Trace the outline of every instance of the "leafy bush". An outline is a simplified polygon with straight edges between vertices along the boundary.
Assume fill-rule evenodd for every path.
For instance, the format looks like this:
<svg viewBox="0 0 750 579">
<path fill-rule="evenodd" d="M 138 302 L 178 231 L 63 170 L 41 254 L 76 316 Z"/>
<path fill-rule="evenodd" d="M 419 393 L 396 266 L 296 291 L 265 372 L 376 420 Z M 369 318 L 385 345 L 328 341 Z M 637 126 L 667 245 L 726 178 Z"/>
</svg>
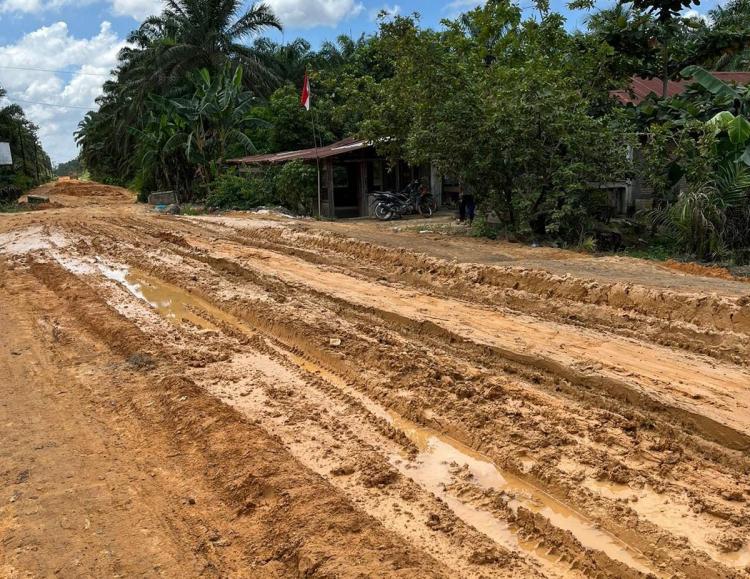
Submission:
<svg viewBox="0 0 750 579">
<path fill-rule="evenodd" d="M 470 232 L 470 235 L 474 237 L 493 239 L 497 238 L 501 228 L 499 224 L 488 223 L 485 212 L 479 212 L 472 224 Z"/>
<path fill-rule="evenodd" d="M 22 194 L 22 190 L 18 186 L 12 185 L 7 185 L 3 186 L 0 186 L 0 204 L 6 204 L 15 203 L 19 199 Z"/>
<path fill-rule="evenodd" d="M 733 256 L 739 264 L 747 260 L 746 250 L 750 245 L 750 171 L 744 165 L 733 164 L 721 167 L 712 173 L 707 173 L 702 180 L 688 183 L 688 188 L 680 192 L 675 202 L 653 210 L 649 213 L 652 223 L 663 228 L 681 250 L 702 259 L 719 259 Z"/>
<path fill-rule="evenodd" d="M 247 178 L 234 175 L 224 175 L 215 180 L 210 186 L 210 191 L 206 198 L 206 206 L 228 209 L 246 209 L 255 207 L 274 201 L 272 176 L 267 172 L 262 172 Z"/>
<path fill-rule="evenodd" d="M 306 164 L 299 160 L 295 160 L 285 164 L 278 172 L 274 179 L 277 202 L 290 210 L 303 214 L 311 214 L 317 193 L 317 172 L 314 166 Z"/>
</svg>

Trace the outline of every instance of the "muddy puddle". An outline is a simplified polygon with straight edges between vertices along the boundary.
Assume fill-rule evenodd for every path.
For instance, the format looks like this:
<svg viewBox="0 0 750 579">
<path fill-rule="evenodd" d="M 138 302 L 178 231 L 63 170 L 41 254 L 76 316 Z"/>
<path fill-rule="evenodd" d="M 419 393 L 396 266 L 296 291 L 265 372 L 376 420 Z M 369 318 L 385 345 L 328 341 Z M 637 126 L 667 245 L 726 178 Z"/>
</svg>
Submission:
<svg viewBox="0 0 750 579">
<path fill-rule="evenodd" d="M 124 270 L 102 267 L 101 271 L 104 276 L 119 283 L 133 295 L 148 304 L 167 320 L 173 323 L 180 324 L 186 322 L 204 330 L 219 330 L 216 325 L 195 312 L 202 310 L 214 317 L 222 313 L 199 298 L 177 287 L 166 284 L 157 279 L 131 269 Z"/>
<path fill-rule="evenodd" d="M 100 260 L 84 260 L 54 255 L 55 260 L 67 270 L 77 275 L 100 275 L 114 282 L 153 309 L 163 318 L 176 325 L 188 324 L 201 330 L 215 331 L 220 330 L 215 321 L 225 322 L 237 328 L 239 322 L 233 317 L 199 297 L 177 286 L 165 282 L 138 270 L 124 266 L 104 263 Z"/>
<path fill-rule="evenodd" d="M 490 459 L 465 445 L 432 429 L 421 426 L 393 412 L 389 412 L 393 424 L 402 431 L 420 449 L 420 453 L 413 462 L 406 463 L 406 474 L 437 494 L 452 506 L 453 500 L 443 486 L 453 478 L 456 465 L 460 467 L 466 466 L 472 482 L 485 489 L 491 489 L 505 493 L 509 498 L 508 505 L 514 510 L 522 506 L 533 512 L 542 514 L 557 528 L 570 531 L 582 545 L 588 548 L 605 552 L 608 556 L 644 573 L 652 572 L 647 565 L 647 559 L 616 537 L 598 528 L 583 515 L 566 506 L 535 486 L 498 468 Z M 531 546 L 519 540 L 514 530 L 506 525 L 502 534 L 505 541 L 509 538 L 515 549 L 529 550 Z M 538 556 L 543 552 L 539 549 L 534 549 L 534 554 Z M 469 523 L 484 525 L 481 519 Z"/>
<path fill-rule="evenodd" d="M 279 352 L 302 369 L 320 376 L 356 399 L 374 415 L 384 419 L 407 436 L 420 451 L 416 458 L 409 460 L 403 455 L 392 455 L 391 462 L 400 472 L 443 500 L 459 518 L 510 550 L 525 552 L 550 571 L 559 571 L 565 564 L 536 544 L 520 538 L 517 530 L 502 519 L 485 510 L 464 502 L 445 488 L 454 478 L 457 467 L 466 467 L 472 482 L 483 488 L 505 492 L 509 497 L 509 506 L 514 510 L 521 506 L 542 515 L 558 528 L 570 531 L 585 547 L 605 552 L 608 556 L 644 573 L 654 572 L 648 567 L 648 561 L 643 555 L 614 536 L 598 528 L 583 515 L 561 503 L 540 489 L 519 478 L 501 470 L 487 457 L 465 445 L 432 429 L 416 424 L 391 410 L 387 410 L 349 385 L 337 375 L 302 357 L 277 348 Z"/>
</svg>

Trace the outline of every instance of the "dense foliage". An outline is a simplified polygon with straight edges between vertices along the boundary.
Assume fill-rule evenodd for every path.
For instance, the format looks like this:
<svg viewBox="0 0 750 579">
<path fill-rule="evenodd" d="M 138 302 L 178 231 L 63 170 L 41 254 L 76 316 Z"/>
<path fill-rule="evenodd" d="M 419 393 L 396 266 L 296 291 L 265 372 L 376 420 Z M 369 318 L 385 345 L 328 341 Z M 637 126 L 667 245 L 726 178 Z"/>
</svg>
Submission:
<svg viewBox="0 0 750 579">
<path fill-rule="evenodd" d="M 312 146 L 312 118 L 316 120 L 319 144 L 350 136 L 367 137 L 392 163 L 403 159 L 414 165 L 430 163 L 475 192 L 483 215 L 491 210 L 508 234 L 592 247 L 591 234 L 609 217 L 610 199 L 598 185 L 643 174 L 655 191 L 654 210 L 648 215 L 651 233 L 668 239 L 676 249 L 703 258 L 743 258 L 747 199 L 744 128 L 747 117 L 745 93 L 731 93 L 701 67 L 686 70 L 700 82 L 678 97 L 667 99 L 655 95 L 638 108 L 627 110 L 611 99 L 611 90 L 626 88 L 633 75 L 676 79 L 687 65 L 723 70 L 747 70 L 750 65 L 750 0 L 732 0 L 703 19 L 683 14 L 692 0 L 635 0 L 591 13 L 585 32 L 568 32 L 564 18 L 541 0 L 530 18 L 512 0 L 490 0 L 433 30 L 421 27 L 418 16 L 381 18 L 378 33 L 356 39 L 342 36 L 315 49 L 304 38 L 279 44 L 261 36 L 266 29 L 281 27 L 268 7 L 258 3 L 241 13 L 239 0 L 168 0 L 162 14 L 147 19 L 130 37 L 130 45 L 121 52 L 115 80 L 107 83 L 97 111 L 90 112 L 80 125 L 81 160 L 94 179 L 129 184 L 144 192 L 160 189 L 176 190 L 182 199 L 198 199 L 217 207 L 247 207 L 281 203 L 297 211 L 314 212 L 315 173 L 309 165 L 295 163 L 239 177 L 226 167 L 225 159 L 254 151 L 266 153 Z M 313 114 L 299 107 L 299 88 L 306 71 L 315 86 Z M 578 0 L 571 5 L 591 8 L 591 2 Z M 633 150 L 638 163 L 630 165 Z"/>
<path fill-rule="evenodd" d="M 130 44 L 121 51 L 115 80 L 105 83 L 103 96 L 98 99 L 99 109 L 88 113 L 80 124 L 77 135 L 82 161 L 95 180 L 124 184 L 134 182 L 139 189 L 175 189 L 184 195 L 194 195 L 193 184 L 204 184 L 215 170 L 218 159 L 206 159 L 205 155 L 239 146 L 247 149 L 249 143 L 240 126 L 230 134 L 226 126 L 226 112 L 233 108 L 241 108 L 246 114 L 251 90 L 256 92 L 272 83 L 274 77 L 243 41 L 269 28 L 280 28 L 278 21 L 265 4 L 254 5 L 242 13 L 240 0 L 169 0 L 162 14 L 148 18 L 128 39 Z M 219 124 L 202 127 L 203 135 L 193 134 L 178 120 L 185 116 L 193 117 L 193 122 L 215 122 Z M 244 90 L 223 90 L 234 82 L 236 70 L 242 71 L 240 78 Z M 207 92 L 201 96 L 196 73 L 203 80 L 208 76 L 214 87 L 203 87 Z M 186 109 L 193 105 L 210 107 L 212 111 L 190 112 Z M 200 139 L 212 135 L 205 148 Z M 144 155 L 149 162 L 143 166 Z"/>
<path fill-rule="evenodd" d="M 241 176 L 226 174 L 219 177 L 210 186 L 210 191 L 205 200 L 207 207 L 230 209 L 247 209 L 263 206 L 282 206 L 300 214 L 309 214 L 313 212 L 317 189 L 317 174 L 315 168 L 296 159 L 281 166 L 255 171 L 249 175 Z"/>
<path fill-rule="evenodd" d="M 379 43 L 382 51 L 392 62 L 395 75 L 381 83 L 374 117 L 364 125 L 364 132 L 380 144 L 379 148 L 394 159 L 402 157 L 415 164 L 432 161 L 446 174 L 452 174 L 477 191 L 481 191 L 488 207 L 494 210 L 513 232 L 543 234 L 552 233 L 569 242 L 581 241 L 589 229 L 597 206 L 608 203 L 592 182 L 611 181 L 624 176 L 625 143 L 612 116 L 590 114 L 599 95 L 596 85 L 582 90 L 597 61 L 576 54 L 578 47 L 563 29 L 563 20 L 553 13 L 535 21 L 522 21 L 519 8 L 504 0 L 493 0 L 455 21 L 446 23 L 445 33 L 419 29 L 411 18 L 398 18 L 382 27 Z"/>
<path fill-rule="evenodd" d="M 668 99 L 650 99 L 639 107 L 637 121 L 646 138 L 643 148 L 646 161 L 646 173 L 655 190 L 655 208 L 650 214 L 651 219 L 683 251 L 703 259 L 721 259 L 730 257 L 739 262 L 750 262 L 750 118 L 750 93 L 747 88 L 728 85 L 701 68 L 693 66 L 686 69 L 683 75 L 693 77 L 698 81 L 695 86 L 681 95 Z"/>
<path fill-rule="evenodd" d="M 24 191 L 49 180 L 52 172 L 50 159 L 43 149 L 37 134 L 38 127 L 27 119 L 22 108 L 14 103 L 0 108 L 0 141 L 9 142 L 14 166 L 0 166 L 0 185 L 9 195 L 11 191 Z M 6 95 L 5 90 L 0 87 L 0 99 Z"/>
<path fill-rule="evenodd" d="M 54 172 L 55 176 L 80 176 L 83 172 L 83 167 L 80 158 L 77 157 L 69 161 L 57 164 L 54 168 Z"/>
</svg>

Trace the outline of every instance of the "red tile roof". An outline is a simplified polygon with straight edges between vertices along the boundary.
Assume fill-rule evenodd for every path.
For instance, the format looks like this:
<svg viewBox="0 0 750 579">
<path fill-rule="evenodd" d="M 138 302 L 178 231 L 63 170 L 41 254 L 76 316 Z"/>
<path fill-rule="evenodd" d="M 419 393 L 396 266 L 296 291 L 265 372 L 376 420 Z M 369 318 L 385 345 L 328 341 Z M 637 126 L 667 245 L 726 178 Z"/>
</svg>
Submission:
<svg viewBox="0 0 750 579">
<path fill-rule="evenodd" d="M 632 79 L 630 89 L 611 91 L 611 95 L 619 100 L 624 104 L 640 104 L 651 92 L 661 97 L 662 91 L 662 80 L 658 78 L 648 79 L 636 76 Z M 711 72 L 717 78 L 727 83 L 735 83 L 741 85 L 745 85 L 750 84 L 750 72 Z M 692 83 L 691 79 L 676 81 L 669 81 L 668 88 L 668 96 L 672 97 L 681 94 Z"/>
<path fill-rule="evenodd" d="M 362 140 L 347 138 L 327 146 L 316 149 L 314 148 L 270 154 L 266 154 L 251 156 L 228 160 L 227 162 L 231 164 L 254 164 L 281 163 L 297 159 L 306 160 L 315 160 L 317 157 L 321 159 L 340 155 L 372 146 L 372 143 Z"/>
</svg>

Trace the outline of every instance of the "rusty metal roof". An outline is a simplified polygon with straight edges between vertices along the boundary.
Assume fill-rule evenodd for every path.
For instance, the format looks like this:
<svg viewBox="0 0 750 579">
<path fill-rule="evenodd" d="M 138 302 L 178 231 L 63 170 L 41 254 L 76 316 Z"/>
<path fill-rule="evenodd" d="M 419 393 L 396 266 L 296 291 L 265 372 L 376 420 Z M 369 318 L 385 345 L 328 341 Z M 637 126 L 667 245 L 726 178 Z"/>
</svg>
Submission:
<svg viewBox="0 0 750 579">
<path fill-rule="evenodd" d="M 297 159 L 304 160 L 311 160 L 320 159 L 337 156 L 372 146 L 371 142 L 352 138 L 348 138 L 324 147 L 306 149 L 301 150 L 251 156 L 228 160 L 227 162 L 231 164 L 254 164 L 281 163 Z"/>
<path fill-rule="evenodd" d="M 648 79 L 636 76 L 631 79 L 631 85 L 630 89 L 611 91 L 611 95 L 619 100 L 622 104 L 640 104 L 649 94 L 653 93 L 659 96 L 662 94 L 662 80 L 658 78 Z M 726 83 L 735 83 L 739 85 L 745 85 L 750 84 L 750 72 L 711 72 L 711 74 Z M 681 94 L 693 82 L 691 78 L 686 80 L 674 81 L 670 80 L 668 84 L 668 96 L 671 97 Z"/>
</svg>

